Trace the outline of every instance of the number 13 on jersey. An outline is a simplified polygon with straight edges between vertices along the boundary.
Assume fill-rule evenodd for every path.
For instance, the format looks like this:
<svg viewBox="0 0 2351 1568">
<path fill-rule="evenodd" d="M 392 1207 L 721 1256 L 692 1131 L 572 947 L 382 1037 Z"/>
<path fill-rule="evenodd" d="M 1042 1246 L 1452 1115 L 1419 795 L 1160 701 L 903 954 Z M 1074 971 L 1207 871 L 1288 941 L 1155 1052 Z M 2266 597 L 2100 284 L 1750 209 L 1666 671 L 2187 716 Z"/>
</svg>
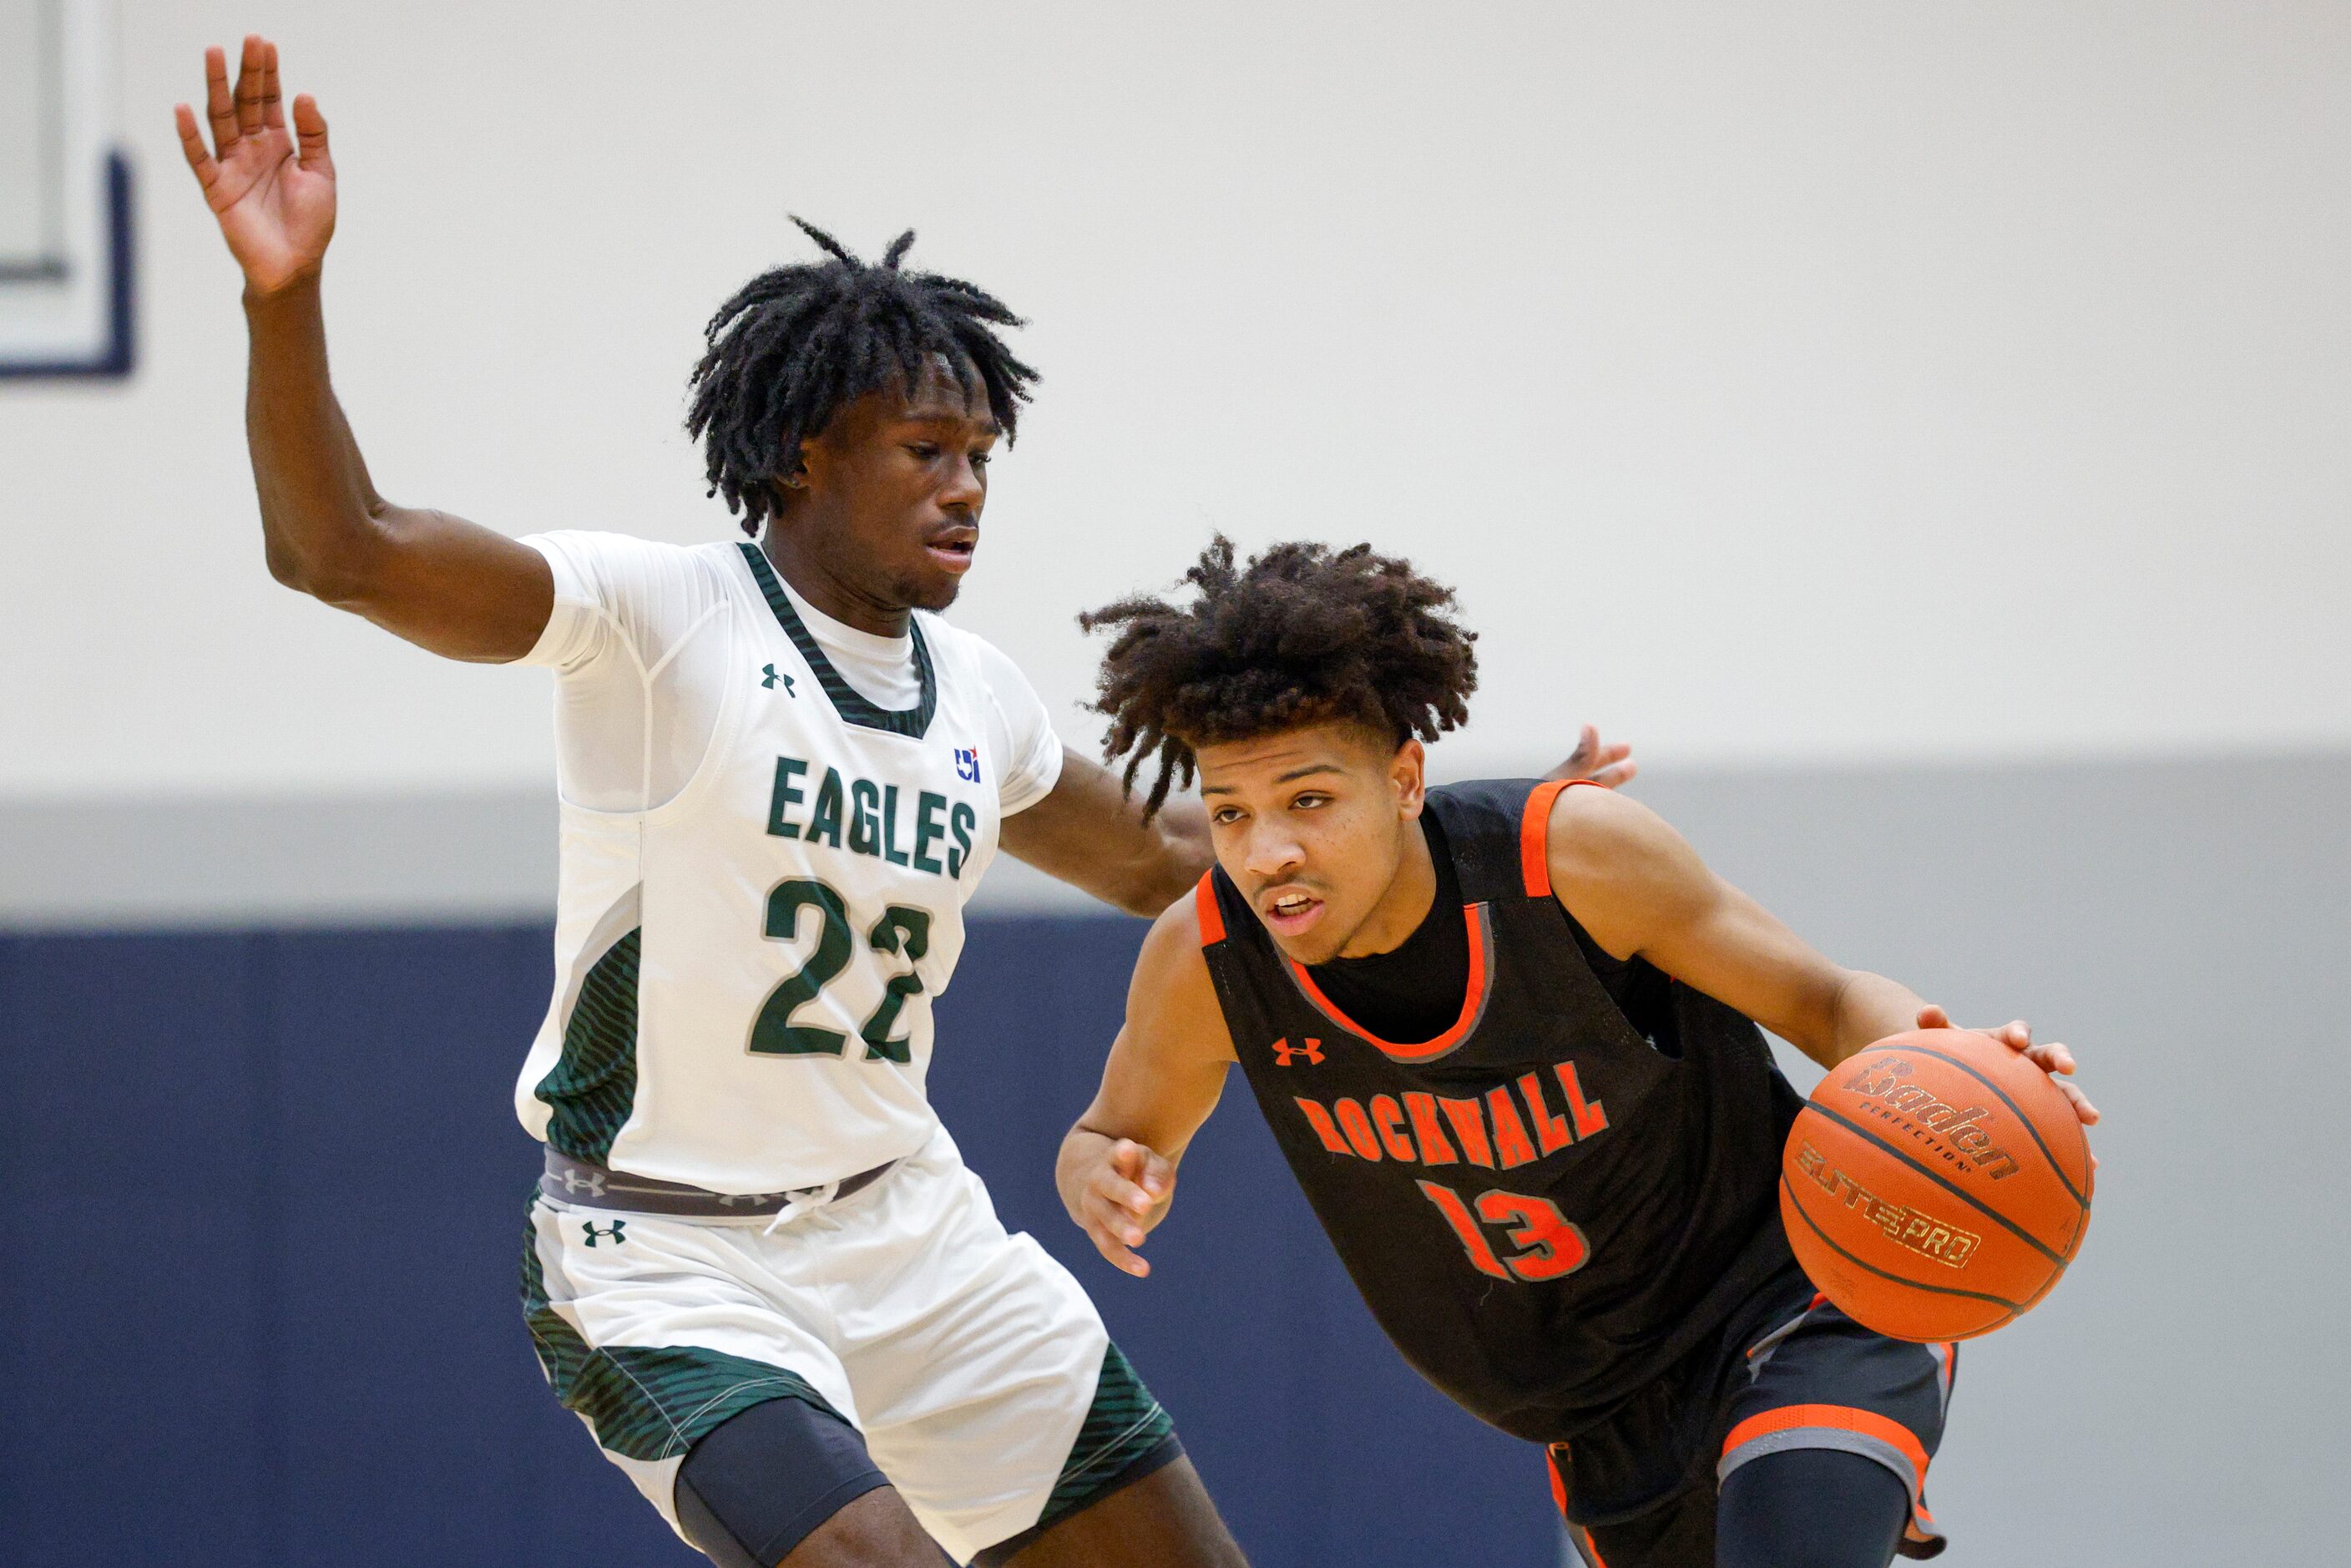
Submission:
<svg viewBox="0 0 2351 1568">
<path fill-rule="evenodd" d="M 1497 1279 L 1538 1281 L 1560 1278 L 1582 1267 L 1590 1258 L 1589 1245 L 1580 1228 L 1567 1219 L 1549 1198 L 1495 1190 L 1478 1195 L 1473 1210 L 1453 1188 L 1423 1179 L 1416 1184 L 1451 1226 L 1474 1268 Z M 1516 1251 L 1499 1256 L 1484 1231 L 1488 1225 L 1504 1228 L 1506 1240 Z"/>
</svg>

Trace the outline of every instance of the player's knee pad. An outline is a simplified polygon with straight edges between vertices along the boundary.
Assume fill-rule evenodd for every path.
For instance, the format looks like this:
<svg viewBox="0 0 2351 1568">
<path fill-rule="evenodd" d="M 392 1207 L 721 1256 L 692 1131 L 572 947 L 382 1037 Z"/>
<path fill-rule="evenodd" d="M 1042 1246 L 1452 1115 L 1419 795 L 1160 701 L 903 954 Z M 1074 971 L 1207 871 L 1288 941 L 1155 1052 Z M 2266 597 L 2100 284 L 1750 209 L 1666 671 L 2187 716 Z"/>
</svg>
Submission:
<svg viewBox="0 0 2351 1568">
<path fill-rule="evenodd" d="M 1894 1557 L 1911 1508 L 1905 1482 L 1879 1462 L 1857 1454 L 1835 1449 L 1795 1448 L 1761 1456 L 1737 1468 L 1722 1482 L 1716 1507 L 1717 1568 L 1886 1568 Z"/>
<path fill-rule="evenodd" d="M 857 1497 L 888 1483 L 869 1456 L 861 1434 L 839 1416 L 798 1398 L 784 1396 L 761 1403 L 728 1419 L 695 1444 L 679 1469 L 674 1496 L 676 1516 L 688 1541 L 722 1568 L 773 1568 L 810 1533 Z"/>
</svg>

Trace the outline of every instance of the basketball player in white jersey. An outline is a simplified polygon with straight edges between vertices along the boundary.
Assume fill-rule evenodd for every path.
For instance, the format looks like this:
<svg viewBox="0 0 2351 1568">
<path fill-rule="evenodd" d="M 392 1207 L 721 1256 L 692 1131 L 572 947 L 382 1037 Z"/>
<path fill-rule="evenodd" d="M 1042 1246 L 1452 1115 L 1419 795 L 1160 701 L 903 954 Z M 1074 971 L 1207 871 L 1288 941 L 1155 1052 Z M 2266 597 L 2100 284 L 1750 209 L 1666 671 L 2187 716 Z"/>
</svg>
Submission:
<svg viewBox="0 0 2351 1568">
<path fill-rule="evenodd" d="M 555 998 L 517 1087 L 520 1117 L 548 1150 L 524 1249 L 525 1312 L 556 1393 L 684 1538 L 726 1568 L 962 1563 L 1151 1568 L 1242 1562 L 1171 1428 L 1073 1279 L 1025 1236 L 1008 1235 L 925 1096 L 933 1017 L 963 942 L 962 905 L 1000 847 L 1127 910 L 1155 914 L 1206 871 L 1211 853 L 1197 807 L 1145 820 L 1104 769 L 1062 752 L 1037 695 L 1001 653 L 940 619 L 974 558 L 991 448 L 1010 436 L 1032 375 L 995 333 L 1017 319 L 972 285 L 898 267 L 910 235 L 867 267 L 811 229 L 829 258 L 755 278 L 713 319 L 688 426 L 705 444 L 712 486 L 758 541 L 677 548 L 611 534 L 560 532 L 517 540 L 438 512 L 392 505 L 376 493 L 328 381 L 319 277 L 337 210 L 326 125 L 308 97 L 281 108 L 275 46 L 247 37 L 234 92 L 221 51 L 207 53 L 209 148 L 189 107 L 177 110 L 185 152 L 244 276 L 250 337 L 248 432 L 272 575 L 448 658 L 543 664 L 556 671 L 562 841 Z M 1588 735 L 1571 768 L 1618 781 L 1631 764 Z"/>
</svg>

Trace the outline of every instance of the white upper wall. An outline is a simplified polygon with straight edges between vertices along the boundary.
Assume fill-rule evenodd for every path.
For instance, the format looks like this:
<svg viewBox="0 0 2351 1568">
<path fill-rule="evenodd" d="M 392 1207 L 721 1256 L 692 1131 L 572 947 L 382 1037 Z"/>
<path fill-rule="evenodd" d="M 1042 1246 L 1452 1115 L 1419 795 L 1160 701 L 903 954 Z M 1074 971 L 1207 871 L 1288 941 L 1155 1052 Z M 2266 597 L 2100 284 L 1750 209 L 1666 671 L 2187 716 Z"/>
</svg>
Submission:
<svg viewBox="0 0 2351 1568">
<path fill-rule="evenodd" d="M 1072 612 L 1178 573 L 1207 537 L 1370 538 L 1456 584 L 1482 638 L 1486 685 L 1447 771 L 1523 765 L 1592 716 L 1658 758 L 2007 755 L 2334 745 L 2351 740 L 2351 11 L 2338 4 L 1644 5 L 698 5 L 188 3 L 125 5 L 120 119 L 141 170 L 143 367 L 127 387 L 0 387 L 0 794 L 483 787 L 540 780 L 550 769 L 545 674 L 448 665 L 273 586 L 264 570 L 242 439 L 242 332 L 234 272 L 176 153 L 169 105 L 200 92 L 200 47 L 266 28 L 333 123 L 345 206 L 327 282 L 338 384 L 381 489 L 515 531 L 587 526 L 689 541 L 730 532 L 680 428 L 684 378 L 714 305 L 759 267 L 807 254 L 783 215 L 800 212 L 870 253 L 917 225 L 916 261 L 976 278 L 1036 319 L 1019 344 L 1047 376 L 1019 448 L 999 465 L 980 564 L 956 614 L 1018 657 L 1081 737 L 1093 655 Z"/>
</svg>

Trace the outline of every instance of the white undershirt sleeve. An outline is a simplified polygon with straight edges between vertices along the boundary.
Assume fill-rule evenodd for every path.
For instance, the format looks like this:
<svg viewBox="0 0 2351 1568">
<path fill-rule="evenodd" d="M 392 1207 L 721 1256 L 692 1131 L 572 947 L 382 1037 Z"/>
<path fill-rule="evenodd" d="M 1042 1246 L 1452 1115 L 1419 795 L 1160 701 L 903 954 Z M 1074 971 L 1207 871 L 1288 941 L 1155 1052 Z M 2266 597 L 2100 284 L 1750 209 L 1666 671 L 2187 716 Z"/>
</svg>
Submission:
<svg viewBox="0 0 2351 1568">
<path fill-rule="evenodd" d="M 565 800 L 593 810 L 650 810 L 682 790 L 709 747 L 725 685 L 725 636 L 710 634 L 727 612 L 725 584 L 703 552 L 617 534 L 560 530 L 522 539 L 548 560 L 554 579 L 555 606 L 538 643 L 521 662 L 551 667 L 558 674 L 557 729 L 559 781 Z"/>
<path fill-rule="evenodd" d="M 1010 660 L 985 640 L 974 637 L 981 669 L 987 685 L 998 724 L 991 724 L 988 737 L 1002 815 L 1011 816 L 1042 800 L 1056 785 L 1062 767 L 1063 748 L 1045 706 L 1027 678 Z"/>
<path fill-rule="evenodd" d="M 593 536 L 568 535 L 539 535 L 523 538 L 518 541 L 540 554 L 548 561 L 553 580 L 554 601 L 549 618 L 534 647 L 517 663 L 547 666 L 565 674 L 588 664 L 607 650 L 615 627 L 601 609 L 596 591 L 579 556 L 584 552 L 575 541 Z"/>
</svg>

